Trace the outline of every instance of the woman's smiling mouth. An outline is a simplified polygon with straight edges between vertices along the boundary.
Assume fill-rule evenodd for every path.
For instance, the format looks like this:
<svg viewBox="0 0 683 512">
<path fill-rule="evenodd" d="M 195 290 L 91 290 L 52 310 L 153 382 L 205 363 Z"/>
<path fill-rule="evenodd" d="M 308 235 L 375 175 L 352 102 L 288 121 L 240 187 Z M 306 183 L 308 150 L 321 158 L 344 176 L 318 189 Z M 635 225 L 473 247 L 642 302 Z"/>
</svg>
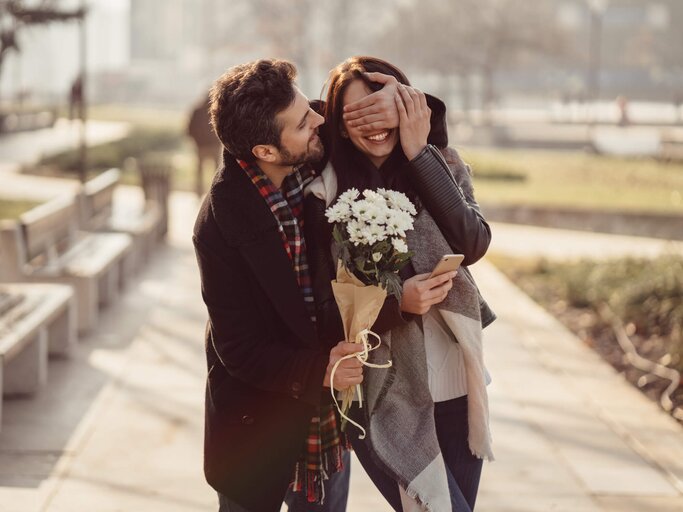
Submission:
<svg viewBox="0 0 683 512">
<path fill-rule="evenodd" d="M 381 143 L 385 141 L 388 137 L 390 133 L 389 129 L 370 136 L 366 136 L 365 138 L 370 141 L 374 143 Z"/>
</svg>

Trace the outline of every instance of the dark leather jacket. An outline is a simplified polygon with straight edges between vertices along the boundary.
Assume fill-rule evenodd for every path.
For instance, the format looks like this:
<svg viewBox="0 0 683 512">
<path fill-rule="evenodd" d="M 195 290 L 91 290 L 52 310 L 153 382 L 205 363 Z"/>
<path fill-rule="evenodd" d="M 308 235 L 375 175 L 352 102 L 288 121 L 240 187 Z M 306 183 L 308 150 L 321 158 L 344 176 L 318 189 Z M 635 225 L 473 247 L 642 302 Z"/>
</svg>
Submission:
<svg viewBox="0 0 683 512">
<path fill-rule="evenodd" d="M 463 269 L 467 272 L 466 266 L 474 263 L 485 255 L 491 240 L 491 231 L 474 197 L 470 168 L 460 158 L 457 152 L 451 148 L 441 150 L 429 144 L 419 155 L 409 162 L 411 184 L 423 205 L 431 214 L 454 253 L 464 254 Z M 330 283 L 336 274 L 336 264 L 333 260 L 330 249 L 331 237 L 331 227 L 324 214 L 326 207 L 323 200 L 311 195 L 306 198 L 304 211 L 305 217 L 305 232 L 308 258 L 316 301 L 319 338 L 334 343 L 343 339 L 343 330 Z M 376 333 L 384 332 L 401 323 L 412 320 L 413 315 L 402 313 L 395 298 L 388 297 L 373 328 Z M 483 328 L 495 320 L 495 315 L 483 298 L 479 294 Z M 400 273 L 404 280 L 414 276 L 416 271 L 408 264 Z"/>
</svg>

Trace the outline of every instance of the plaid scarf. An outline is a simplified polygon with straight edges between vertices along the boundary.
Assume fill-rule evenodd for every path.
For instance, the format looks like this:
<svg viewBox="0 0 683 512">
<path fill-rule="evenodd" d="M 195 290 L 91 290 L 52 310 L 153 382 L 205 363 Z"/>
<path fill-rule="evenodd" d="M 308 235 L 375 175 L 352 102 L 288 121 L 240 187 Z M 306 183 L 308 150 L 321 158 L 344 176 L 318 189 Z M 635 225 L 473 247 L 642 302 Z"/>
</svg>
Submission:
<svg viewBox="0 0 683 512">
<path fill-rule="evenodd" d="M 303 225 L 303 203 L 304 199 L 303 188 L 315 178 L 314 170 L 309 166 L 304 166 L 298 169 L 283 180 L 281 189 L 277 188 L 267 176 L 257 166 L 238 159 L 239 164 L 251 180 L 269 207 L 277 221 L 284 248 L 291 261 L 303 298 L 312 321 L 315 323 L 315 308 L 312 284 L 306 257 L 305 242 L 302 231 Z"/>
<path fill-rule="evenodd" d="M 290 259 L 307 308 L 312 321 L 316 322 L 314 298 L 311 279 L 307 262 L 305 240 L 303 236 L 303 215 L 304 187 L 314 179 L 315 173 L 311 167 L 307 165 L 300 167 L 283 180 L 282 186 L 279 190 L 256 164 L 250 164 L 241 160 L 237 160 L 269 207 L 277 221 L 283 242 L 283 246 Z M 308 502 L 322 503 L 324 499 L 323 481 L 329 479 L 330 475 L 343 469 L 342 455 L 343 445 L 332 404 L 320 404 L 310 423 L 308 436 L 300 457 L 296 464 L 293 485 L 294 492 L 304 492 Z"/>
</svg>

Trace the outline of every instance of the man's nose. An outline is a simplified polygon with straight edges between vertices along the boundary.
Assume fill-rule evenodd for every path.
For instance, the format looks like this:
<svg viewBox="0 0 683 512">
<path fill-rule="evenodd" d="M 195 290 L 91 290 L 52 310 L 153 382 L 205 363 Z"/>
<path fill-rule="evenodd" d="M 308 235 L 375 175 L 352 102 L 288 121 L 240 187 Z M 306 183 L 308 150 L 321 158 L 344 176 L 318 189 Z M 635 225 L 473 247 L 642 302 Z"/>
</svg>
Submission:
<svg viewBox="0 0 683 512">
<path fill-rule="evenodd" d="M 323 124 L 324 124 L 324 117 L 316 112 L 314 112 L 315 116 L 314 121 L 314 126 L 317 127 Z"/>
</svg>

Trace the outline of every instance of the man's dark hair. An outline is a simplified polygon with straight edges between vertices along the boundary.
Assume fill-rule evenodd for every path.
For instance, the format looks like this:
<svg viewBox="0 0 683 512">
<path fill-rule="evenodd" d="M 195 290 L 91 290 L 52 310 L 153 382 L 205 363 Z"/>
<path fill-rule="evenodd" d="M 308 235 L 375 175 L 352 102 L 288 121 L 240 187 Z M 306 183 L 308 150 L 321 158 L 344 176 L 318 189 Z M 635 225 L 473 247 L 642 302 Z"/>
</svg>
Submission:
<svg viewBox="0 0 683 512">
<path fill-rule="evenodd" d="M 296 67 L 288 61 L 271 59 L 263 59 L 229 68 L 214 84 L 210 92 L 210 105 L 209 110 L 212 127 L 225 148 L 234 156 L 245 161 L 253 161 L 252 147 L 261 144 L 271 144 L 280 149 L 280 143 L 282 127 L 276 120 L 275 115 L 286 109 L 295 99 L 294 81 L 296 77 Z"/>
</svg>

